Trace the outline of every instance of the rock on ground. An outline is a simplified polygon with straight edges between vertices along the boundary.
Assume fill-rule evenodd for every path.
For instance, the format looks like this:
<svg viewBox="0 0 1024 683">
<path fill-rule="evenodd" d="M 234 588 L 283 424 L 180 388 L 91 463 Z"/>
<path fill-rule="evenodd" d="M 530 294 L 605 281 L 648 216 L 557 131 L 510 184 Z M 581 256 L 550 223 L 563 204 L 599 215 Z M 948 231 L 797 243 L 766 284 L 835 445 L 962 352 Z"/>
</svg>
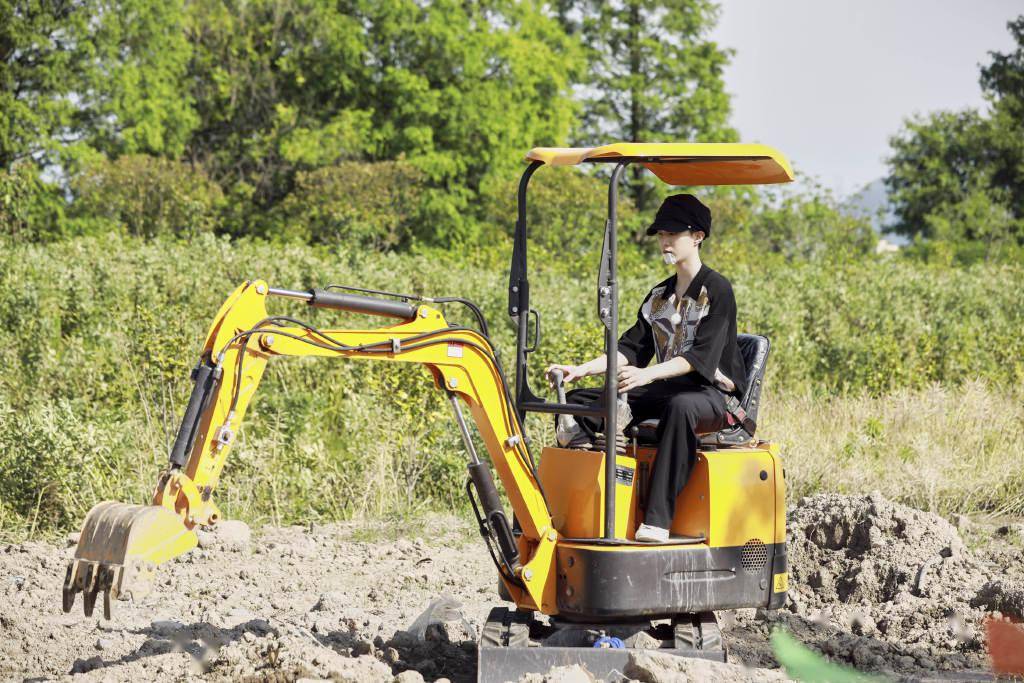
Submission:
<svg viewBox="0 0 1024 683">
<path fill-rule="evenodd" d="M 210 529 L 197 531 L 198 546 L 204 549 L 222 549 L 230 551 L 243 551 L 248 549 L 251 541 L 251 531 L 249 526 L 243 522 L 235 520 L 226 520 L 218 523 Z"/>
</svg>

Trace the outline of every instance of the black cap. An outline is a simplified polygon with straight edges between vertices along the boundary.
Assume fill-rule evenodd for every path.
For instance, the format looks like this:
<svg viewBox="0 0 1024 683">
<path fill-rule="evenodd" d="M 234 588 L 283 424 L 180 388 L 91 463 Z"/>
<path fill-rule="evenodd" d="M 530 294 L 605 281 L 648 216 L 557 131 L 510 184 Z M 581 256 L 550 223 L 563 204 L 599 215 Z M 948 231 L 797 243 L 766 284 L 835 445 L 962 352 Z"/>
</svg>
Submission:
<svg viewBox="0 0 1024 683">
<path fill-rule="evenodd" d="M 680 194 L 667 197 L 663 202 L 657 213 L 653 223 L 647 228 L 646 235 L 655 235 L 658 231 L 675 232 L 680 232 L 688 230 L 699 230 L 704 232 L 706 237 L 710 236 L 711 222 L 711 211 L 693 195 L 687 194 Z"/>
</svg>

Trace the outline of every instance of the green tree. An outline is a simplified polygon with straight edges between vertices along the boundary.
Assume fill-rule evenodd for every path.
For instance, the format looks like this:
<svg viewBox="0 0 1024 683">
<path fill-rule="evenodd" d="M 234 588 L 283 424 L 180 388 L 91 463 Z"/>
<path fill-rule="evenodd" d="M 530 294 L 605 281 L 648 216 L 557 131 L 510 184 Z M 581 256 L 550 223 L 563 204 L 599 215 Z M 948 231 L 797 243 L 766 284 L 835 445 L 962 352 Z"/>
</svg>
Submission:
<svg viewBox="0 0 1024 683">
<path fill-rule="evenodd" d="M 981 69 L 981 86 L 992 106 L 992 126 L 998 133 L 993 141 L 997 157 L 996 167 L 993 172 L 993 183 L 1006 193 L 1013 213 L 1019 219 L 1024 219 L 1024 13 L 1008 24 L 1008 28 L 1016 43 L 1016 49 L 1008 53 L 990 52 L 992 62 Z"/>
<path fill-rule="evenodd" d="M 94 0 L 0 0 L 0 168 L 8 170 L 19 160 L 52 152 L 63 142 L 75 139 L 81 107 L 72 96 L 85 88 L 95 68 L 94 26 L 91 20 L 98 6 Z"/>
<path fill-rule="evenodd" d="M 588 51 L 590 77 L 580 88 L 585 105 L 581 134 L 592 145 L 614 140 L 645 142 L 660 141 L 732 141 L 737 133 L 728 125 L 730 102 L 724 86 L 723 71 L 732 53 L 706 37 L 717 21 L 720 8 L 709 0 L 615 0 L 611 2 L 581 0 L 577 6 L 582 15 L 581 34 Z M 638 210 L 648 209 L 654 200 L 656 189 L 643 168 L 631 169 L 630 191 Z"/>
<path fill-rule="evenodd" d="M 182 30 L 183 0 L 156 3 L 145 0 L 0 0 L 0 167 L 8 169 L 17 161 L 31 156 L 45 164 L 64 163 L 93 148 L 112 154 L 143 152 L 177 157 L 184 149 L 185 140 L 196 121 L 184 83 L 190 48 Z"/>
<path fill-rule="evenodd" d="M 994 131 L 990 123 L 975 109 L 957 112 L 942 111 L 908 120 L 900 133 L 890 139 L 892 154 L 889 159 L 890 172 L 886 180 L 891 200 L 894 204 L 897 221 L 892 227 L 895 232 L 911 237 L 933 238 L 940 237 L 949 238 L 955 235 L 936 235 L 927 217 L 935 213 L 947 212 L 970 195 L 990 185 L 995 154 L 993 144 Z M 964 225 L 959 236 L 971 237 L 971 226 Z"/>
<path fill-rule="evenodd" d="M 343 4 L 303 0 L 232 2 L 201 2 L 190 4 L 186 28 L 193 52 L 187 76 L 199 123 L 188 142 L 186 155 L 207 168 L 234 201 L 264 209 L 276 203 L 290 191 L 295 170 L 302 165 L 313 167 L 357 156 L 367 151 L 370 136 L 369 113 L 354 103 L 358 93 L 364 44 L 358 18 L 346 12 Z M 235 231 L 247 231 L 250 211 L 242 214 Z"/>
<path fill-rule="evenodd" d="M 181 157 L 193 128 L 199 123 L 191 95 L 186 86 L 191 49 L 184 30 L 185 15 L 184 0 L 101 0 L 92 21 L 95 26 L 94 47 L 98 68 L 90 73 L 86 88 L 78 93 L 86 144 L 111 156 L 142 153 L 173 158 Z"/>
<path fill-rule="evenodd" d="M 973 110 L 955 112 L 941 111 L 908 120 L 901 131 L 889 141 L 892 149 L 886 181 L 896 216 L 893 231 L 925 241 L 944 243 L 947 247 L 923 249 L 922 253 L 967 260 L 1019 253 L 1016 247 L 1024 245 L 1024 41 L 1024 19 L 1023 15 L 1007 24 L 1017 43 L 1016 51 L 1005 54 L 991 52 L 992 62 L 981 69 L 981 86 L 992 107 L 989 116 Z"/>
<path fill-rule="evenodd" d="M 252 205 L 252 211 L 235 219 L 234 232 L 247 232 L 294 188 L 297 174 L 351 160 L 370 161 L 405 159 L 425 174 L 433 189 L 423 201 L 427 217 L 442 230 L 437 239 L 455 241 L 471 236 L 476 218 L 471 201 L 485 176 L 517 166 L 529 145 L 558 143 L 566 138 L 575 112 L 570 86 L 583 61 L 578 47 L 536 2 L 491 1 L 478 3 L 438 0 L 428 3 L 405 0 L 327 2 L 323 0 L 254 1 L 232 5 L 195 4 L 189 24 L 194 53 L 189 77 L 201 122 L 187 147 L 190 157 L 206 166 L 231 196 Z M 278 228 L 267 223 L 255 231 L 270 235 Z"/>
</svg>

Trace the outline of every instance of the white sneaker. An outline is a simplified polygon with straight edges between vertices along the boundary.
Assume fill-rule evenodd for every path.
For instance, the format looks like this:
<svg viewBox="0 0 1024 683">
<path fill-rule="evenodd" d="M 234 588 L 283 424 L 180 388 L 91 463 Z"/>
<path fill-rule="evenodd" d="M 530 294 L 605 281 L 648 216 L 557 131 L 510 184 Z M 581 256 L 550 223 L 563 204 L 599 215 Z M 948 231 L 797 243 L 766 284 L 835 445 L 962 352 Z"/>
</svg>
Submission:
<svg viewBox="0 0 1024 683">
<path fill-rule="evenodd" d="M 641 524 L 637 530 L 635 536 L 636 542 L 657 543 L 666 543 L 669 539 L 669 529 L 662 528 L 645 524 Z"/>
</svg>

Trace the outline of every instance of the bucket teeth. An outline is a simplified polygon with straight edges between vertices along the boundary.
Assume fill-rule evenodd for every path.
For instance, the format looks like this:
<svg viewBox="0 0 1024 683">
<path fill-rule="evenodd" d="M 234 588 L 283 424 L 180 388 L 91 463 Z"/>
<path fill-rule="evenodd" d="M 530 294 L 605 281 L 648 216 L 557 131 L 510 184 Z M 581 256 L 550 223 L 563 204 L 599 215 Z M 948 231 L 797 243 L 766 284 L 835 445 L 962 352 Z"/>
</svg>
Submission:
<svg viewBox="0 0 1024 683">
<path fill-rule="evenodd" d="M 104 618 L 110 621 L 112 612 L 111 607 L 111 589 L 108 588 L 103 594 L 103 608 Z"/>
<path fill-rule="evenodd" d="M 116 599 L 119 592 L 119 583 L 123 573 L 123 566 L 77 560 L 72 560 L 68 567 L 62 593 L 62 604 L 64 612 L 69 612 L 73 606 L 76 594 L 80 591 L 83 595 L 84 614 L 88 617 L 92 616 L 99 593 L 103 593 L 104 618 L 110 619 L 111 611 L 111 599 Z"/>
</svg>

